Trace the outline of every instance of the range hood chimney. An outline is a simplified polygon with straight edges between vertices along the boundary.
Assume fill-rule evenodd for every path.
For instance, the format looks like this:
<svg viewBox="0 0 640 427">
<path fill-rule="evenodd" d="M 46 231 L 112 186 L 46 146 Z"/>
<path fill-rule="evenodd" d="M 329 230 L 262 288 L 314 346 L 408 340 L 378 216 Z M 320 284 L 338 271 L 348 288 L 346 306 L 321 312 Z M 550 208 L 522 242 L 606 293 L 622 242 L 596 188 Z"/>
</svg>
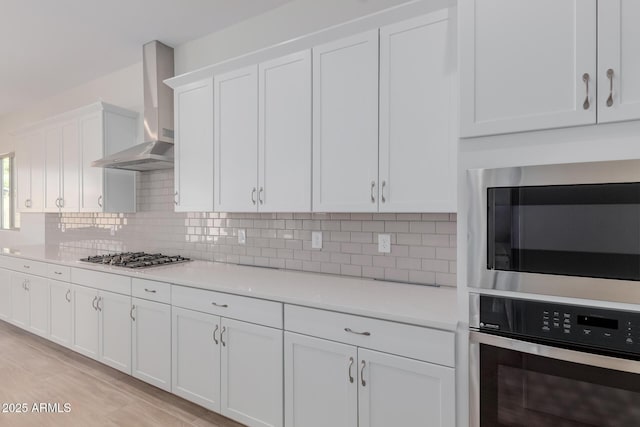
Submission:
<svg viewBox="0 0 640 427">
<path fill-rule="evenodd" d="M 143 171 L 174 168 L 174 135 L 173 90 L 163 83 L 164 80 L 174 76 L 174 53 L 172 48 L 157 41 L 153 41 L 143 45 L 144 101 L 144 143 L 140 144 L 93 162 L 91 166 L 98 167 L 139 171 Z"/>
</svg>

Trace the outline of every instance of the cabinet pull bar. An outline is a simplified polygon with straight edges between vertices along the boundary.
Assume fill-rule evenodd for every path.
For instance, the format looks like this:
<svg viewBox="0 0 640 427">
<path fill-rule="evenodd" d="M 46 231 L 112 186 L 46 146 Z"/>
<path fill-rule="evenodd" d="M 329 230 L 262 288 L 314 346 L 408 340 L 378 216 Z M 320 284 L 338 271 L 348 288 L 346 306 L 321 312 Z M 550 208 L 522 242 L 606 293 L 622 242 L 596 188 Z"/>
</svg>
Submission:
<svg viewBox="0 0 640 427">
<path fill-rule="evenodd" d="M 96 312 L 97 310 L 97 308 L 96 303 L 98 298 L 97 296 L 95 297 L 94 298 L 92 302 L 92 306 Z"/>
<path fill-rule="evenodd" d="M 228 305 L 226 304 L 219 304 L 215 302 L 210 303 L 214 306 L 222 308 L 228 308 Z"/>
<path fill-rule="evenodd" d="M 366 386 L 366 382 L 364 378 L 364 370 L 366 366 L 366 362 L 363 360 L 361 363 L 360 377 L 361 379 L 361 384 L 364 388 Z"/>
<path fill-rule="evenodd" d="M 359 332 L 355 331 L 350 328 L 344 328 L 345 332 L 351 333 L 353 334 L 366 336 L 370 336 L 372 334 L 369 332 Z"/>
<path fill-rule="evenodd" d="M 261 205 L 264 204 L 263 194 L 264 192 L 264 188 L 262 187 L 260 187 L 258 195 L 258 198 L 259 202 Z"/>
<path fill-rule="evenodd" d="M 71 290 L 69 289 L 66 294 L 65 298 L 70 304 L 71 300 Z"/>
<path fill-rule="evenodd" d="M 226 347 L 226 344 L 224 340 L 223 339 L 225 331 L 226 333 L 226 328 L 227 327 L 223 326 L 220 337 L 220 342 L 221 340 L 222 345 Z"/>
<path fill-rule="evenodd" d="M 28 265 L 24 265 L 22 266 L 26 269 L 30 269 L 30 266 Z"/>
<path fill-rule="evenodd" d="M 98 311 L 100 311 L 101 312 L 103 308 L 103 305 L 101 304 L 103 300 L 103 298 L 101 297 L 99 297 L 96 304 Z"/>
<path fill-rule="evenodd" d="M 352 357 L 349 358 L 348 373 L 348 378 L 350 383 L 354 383 L 354 379 L 351 372 L 353 363 L 354 363 L 354 358 Z"/>
<path fill-rule="evenodd" d="M 136 307 L 137 306 L 133 305 L 132 304 L 130 312 L 130 316 L 132 320 L 132 321 L 136 321 L 136 319 L 133 314 Z"/>
<path fill-rule="evenodd" d="M 216 338 L 216 334 L 219 329 L 219 325 L 216 325 L 215 329 L 214 330 L 212 336 L 213 334 L 213 339 L 216 345 L 220 344 L 219 343 L 219 342 Z"/>
<path fill-rule="evenodd" d="M 370 192 L 371 202 L 374 203 L 375 203 L 374 189 L 375 189 L 375 181 L 371 181 L 371 187 Z"/>
<path fill-rule="evenodd" d="M 385 185 L 386 187 L 386 181 L 383 180 L 382 182 L 381 189 L 381 199 L 382 203 L 385 203 L 386 201 L 386 199 L 384 195 Z"/>
<path fill-rule="evenodd" d="M 58 275 L 62 275 L 62 272 L 54 271 L 54 274 Z"/>
<path fill-rule="evenodd" d="M 610 69 L 607 70 L 607 78 L 609 79 L 610 83 L 610 87 L 609 96 L 607 99 L 606 103 L 607 107 L 612 107 L 613 103 L 613 84 L 614 70 L 610 68 Z"/>
<path fill-rule="evenodd" d="M 590 107 L 589 96 L 589 86 L 590 76 L 588 73 L 584 73 L 582 77 L 582 79 L 586 86 L 586 95 L 585 100 L 583 104 L 583 109 L 587 111 Z"/>
<path fill-rule="evenodd" d="M 151 293 L 155 293 L 157 292 L 156 290 L 152 290 L 145 288 L 145 290 L 144 288 L 145 292 Z"/>
<path fill-rule="evenodd" d="M 98 203 L 99 207 L 103 207 L 102 202 L 103 197 L 102 195 L 98 197 Z"/>
<path fill-rule="evenodd" d="M 177 190 L 174 194 L 174 204 L 177 206 L 179 203 L 177 199 L 178 194 Z"/>
<path fill-rule="evenodd" d="M 256 205 L 256 201 L 255 197 L 257 190 L 255 187 L 252 189 L 251 196 L 251 200 L 253 205 Z"/>
</svg>

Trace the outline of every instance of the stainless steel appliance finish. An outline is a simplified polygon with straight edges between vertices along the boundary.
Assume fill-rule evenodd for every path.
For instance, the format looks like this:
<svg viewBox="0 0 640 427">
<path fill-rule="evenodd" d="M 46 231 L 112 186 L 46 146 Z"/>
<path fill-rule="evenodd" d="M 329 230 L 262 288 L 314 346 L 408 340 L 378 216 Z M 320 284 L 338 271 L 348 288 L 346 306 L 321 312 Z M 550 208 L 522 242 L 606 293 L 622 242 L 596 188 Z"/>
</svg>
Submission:
<svg viewBox="0 0 640 427">
<path fill-rule="evenodd" d="M 486 315 L 490 300 L 481 311 L 480 299 L 515 301 L 509 298 L 482 296 L 473 293 L 470 300 L 469 415 L 469 427 L 537 425 L 541 427 L 562 425 L 581 426 L 601 425 L 606 426 L 639 425 L 640 413 L 633 408 L 640 402 L 640 363 L 637 359 L 640 343 L 624 341 L 627 335 L 637 336 L 636 330 L 627 332 L 627 320 L 637 323 L 640 313 L 598 309 L 587 307 L 520 300 L 525 305 L 530 303 L 544 308 L 547 303 L 559 309 L 561 318 L 564 310 L 588 313 L 592 310 L 610 315 L 610 319 L 596 315 L 594 326 L 587 325 L 574 318 L 572 339 L 543 338 L 552 332 L 543 330 L 544 320 L 537 317 L 528 306 L 521 310 L 504 310 L 504 321 L 508 326 L 491 323 L 491 316 Z M 627 352 L 605 351 L 614 347 L 616 339 L 621 345 L 630 347 Z M 589 335 L 590 344 L 574 344 Z M 563 335 L 561 325 L 555 337 Z M 521 417 L 527 413 L 532 415 L 531 419 Z M 591 411 L 583 411 L 583 407 L 591 407 Z"/>
<path fill-rule="evenodd" d="M 144 99 L 144 143 L 92 162 L 92 166 L 97 167 L 142 171 L 173 168 L 174 160 L 174 139 L 173 90 L 163 83 L 164 80 L 174 76 L 174 53 L 172 48 L 157 41 L 153 41 L 143 45 Z"/>
<path fill-rule="evenodd" d="M 80 259 L 80 261 L 99 264 L 136 269 L 180 263 L 190 261 L 190 258 L 186 258 L 178 255 L 164 255 L 160 253 L 150 254 L 142 252 L 125 252 L 125 253 L 98 255 Z"/>
<path fill-rule="evenodd" d="M 640 283 L 636 281 L 613 279 L 496 270 L 487 268 L 488 237 L 487 188 L 499 187 L 542 186 L 640 182 L 640 160 L 618 161 L 532 166 L 496 169 L 483 169 L 469 170 L 467 174 L 469 201 L 468 224 L 468 286 L 472 288 L 512 291 L 609 301 L 632 303 L 640 303 Z"/>
</svg>

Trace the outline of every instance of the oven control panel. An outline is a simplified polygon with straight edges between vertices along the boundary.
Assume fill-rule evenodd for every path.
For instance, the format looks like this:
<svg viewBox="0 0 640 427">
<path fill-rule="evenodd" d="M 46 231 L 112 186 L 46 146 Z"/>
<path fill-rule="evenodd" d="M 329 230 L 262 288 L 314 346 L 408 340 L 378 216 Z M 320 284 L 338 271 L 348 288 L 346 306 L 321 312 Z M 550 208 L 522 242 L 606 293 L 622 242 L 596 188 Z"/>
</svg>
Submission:
<svg viewBox="0 0 640 427">
<path fill-rule="evenodd" d="M 500 334 L 512 335 L 587 346 L 602 349 L 636 354 L 640 355 L 640 312 L 605 309 L 585 306 L 561 304 L 481 295 L 480 300 L 480 329 Z"/>
</svg>

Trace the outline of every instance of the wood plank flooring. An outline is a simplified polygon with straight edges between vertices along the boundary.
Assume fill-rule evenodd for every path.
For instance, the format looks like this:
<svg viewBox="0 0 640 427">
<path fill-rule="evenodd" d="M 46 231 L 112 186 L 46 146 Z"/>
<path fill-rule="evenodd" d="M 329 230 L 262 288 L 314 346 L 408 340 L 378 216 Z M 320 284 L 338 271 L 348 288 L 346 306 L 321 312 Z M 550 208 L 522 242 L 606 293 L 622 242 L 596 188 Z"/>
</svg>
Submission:
<svg viewBox="0 0 640 427">
<path fill-rule="evenodd" d="M 111 427 L 121 426 L 152 427 L 167 426 L 220 427 L 241 427 L 241 425 L 207 410 L 55 344 L 0 321 L 0 412 L 5 403 L 28 403 L 29 413 L 0 413 L 0 426 L 21 427 L 76 427 L 100 426 Z M 31 413 L 33 403 L 59 403 L 61 408 L 64 403 L 71 403 L 70 413 Z"/>
</svg>

